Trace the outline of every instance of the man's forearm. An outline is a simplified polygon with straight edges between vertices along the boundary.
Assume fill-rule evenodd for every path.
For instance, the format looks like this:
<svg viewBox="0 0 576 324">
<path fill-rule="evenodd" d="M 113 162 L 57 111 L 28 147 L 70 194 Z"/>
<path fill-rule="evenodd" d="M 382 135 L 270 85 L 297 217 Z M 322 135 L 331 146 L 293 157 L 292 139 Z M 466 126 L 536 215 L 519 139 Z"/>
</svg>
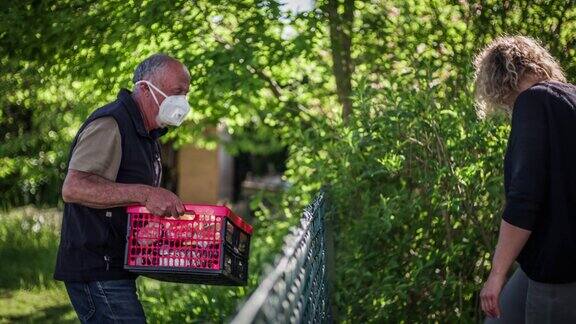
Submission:
<svg viewBox="0 0 576 324">
<path fill-rule="evenodd" d="M 492 266 L 491 275 L 506 276 L 507 273 L 510 267 L 526 243 L 531 233 L 531 231 L 520 228 L 510 224 L 503 220 L 502 220 L 500 228 L 499 238 L 494 255 Z"/>
<path fill-rule="evenodd" d="M 81 204 L 88 207 L 100 209 L 118 207 L 136 203 L 140 204 L 144 204 L 148 193 L 151 187 L 139 184 L 127 184 L 115 183 L 97 175 L 74 170 L 70 170 L 66 178 L 63 188 L 63 197 L 66 202 Z"/>
</svg>

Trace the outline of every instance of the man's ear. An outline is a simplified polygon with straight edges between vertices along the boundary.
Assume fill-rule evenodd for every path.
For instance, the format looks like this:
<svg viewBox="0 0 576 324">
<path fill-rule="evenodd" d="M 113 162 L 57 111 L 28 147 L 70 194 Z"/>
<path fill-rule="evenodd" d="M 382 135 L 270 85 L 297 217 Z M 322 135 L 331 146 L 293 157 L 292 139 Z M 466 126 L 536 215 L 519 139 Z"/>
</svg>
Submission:
<svg viewBox="0 0 576 324">
<path fill-rule="evenodd" d="M 137 85 L 139 91 L 146 97 L 150 97 L 150 89 L 148 85 L 143 82 Z"/>
</svg>

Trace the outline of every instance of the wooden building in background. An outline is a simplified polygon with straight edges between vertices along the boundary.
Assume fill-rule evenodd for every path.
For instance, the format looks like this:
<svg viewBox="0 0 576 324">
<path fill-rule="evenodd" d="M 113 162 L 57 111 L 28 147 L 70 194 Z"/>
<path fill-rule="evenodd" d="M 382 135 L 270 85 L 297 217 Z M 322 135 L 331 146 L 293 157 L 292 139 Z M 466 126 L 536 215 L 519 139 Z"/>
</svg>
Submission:
<svg viewBox="0 0 576 324">
<path fill-rule="evenodd" d="M 186 145 L 177 151 L 177 173 L 178 179 L 176 192 L 183 201 L 196 203 L 215 204 L 231 200 L 232 196 L 232 188 L 234 172 L 234 166 L 233 159 L 225 150 L 222 145 L 218 145 L 218 149 L 210 150 L 198 148 L 192 145 Z"/>
<path fill-rule="evenodd" d="M 216 132 L 221 142 L 215 149 L 199 148 L 192 144 L 185 145 L 176 151 L 170 143 L 162 145 L 163 167 L 163 177 L 162 186 L 175 193 L 186 203 L 213 204 L 236 203 L 241 200 L 259 190 L 277 191 L 284 185 L 281 179 L 281 175 L 284 171 L 287 154 L 286 150 L 271 154 L 259 155 L 243 152 L 239 153 L 237 157 L 232 157 L 225 149 L 223 144 L 231 139 L 224 128 L 210 130 Z"/>
</svg>

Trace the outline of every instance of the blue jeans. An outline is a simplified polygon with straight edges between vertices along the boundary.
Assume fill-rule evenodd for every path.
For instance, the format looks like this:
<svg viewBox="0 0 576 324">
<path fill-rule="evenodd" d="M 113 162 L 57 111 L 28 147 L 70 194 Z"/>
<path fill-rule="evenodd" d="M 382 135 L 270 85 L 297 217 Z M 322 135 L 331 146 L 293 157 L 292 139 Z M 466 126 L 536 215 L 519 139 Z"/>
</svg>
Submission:
<svg viewBox="0 0 576 324">
<path fill-rule="evenodd" d="M 74 282 L 64 282 L 69 296 L 78 317 L 82 323 L 146 323 L 145 315 L 141 304 L 136 293 L 135 280 L 112 280 L 110 281 Z"/>
</svg>

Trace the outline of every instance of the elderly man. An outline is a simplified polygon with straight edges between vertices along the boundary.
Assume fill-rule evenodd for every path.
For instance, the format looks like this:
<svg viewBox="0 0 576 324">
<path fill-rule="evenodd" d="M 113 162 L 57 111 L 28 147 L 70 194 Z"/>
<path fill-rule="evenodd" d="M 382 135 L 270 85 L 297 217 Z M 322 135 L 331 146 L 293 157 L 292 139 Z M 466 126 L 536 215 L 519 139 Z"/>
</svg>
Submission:
<svg viewBox="0 0 576 324">
<path fill-rule="evenodd" d="M 123 206 L 131 204 L 142 204 L 155 214 L 169 216 L 178 216 L 184 213 L 184 207 L 180 199 L 173 193 L 159 187 L 162 174 L 160 149 L 158 138 L 166 133 L 166 126 L 179 126 L 190 109 L 186 98 L 190 83 L 190 74 L 182 63 L 164 54 L 157 54 L 148 58 L 137 66 L 133 80 L 135 84 L 133 93 L 123 88 L 119 93 L 116 100 L 95 111 L 82 126 L 72 144 L 67 176 L 62 189 L 62 194 L 65 205 L 61 234 L 61 238 L 54 278 L 64 282 L 73 306 L 80 320 L 84 323 L 128 322 L 133 323 L 145 323 L 145 315 L 136 293 L 135 275 L 123 270 L 123 259 L 126 242 L 127 215 Z"/>
</svg>

